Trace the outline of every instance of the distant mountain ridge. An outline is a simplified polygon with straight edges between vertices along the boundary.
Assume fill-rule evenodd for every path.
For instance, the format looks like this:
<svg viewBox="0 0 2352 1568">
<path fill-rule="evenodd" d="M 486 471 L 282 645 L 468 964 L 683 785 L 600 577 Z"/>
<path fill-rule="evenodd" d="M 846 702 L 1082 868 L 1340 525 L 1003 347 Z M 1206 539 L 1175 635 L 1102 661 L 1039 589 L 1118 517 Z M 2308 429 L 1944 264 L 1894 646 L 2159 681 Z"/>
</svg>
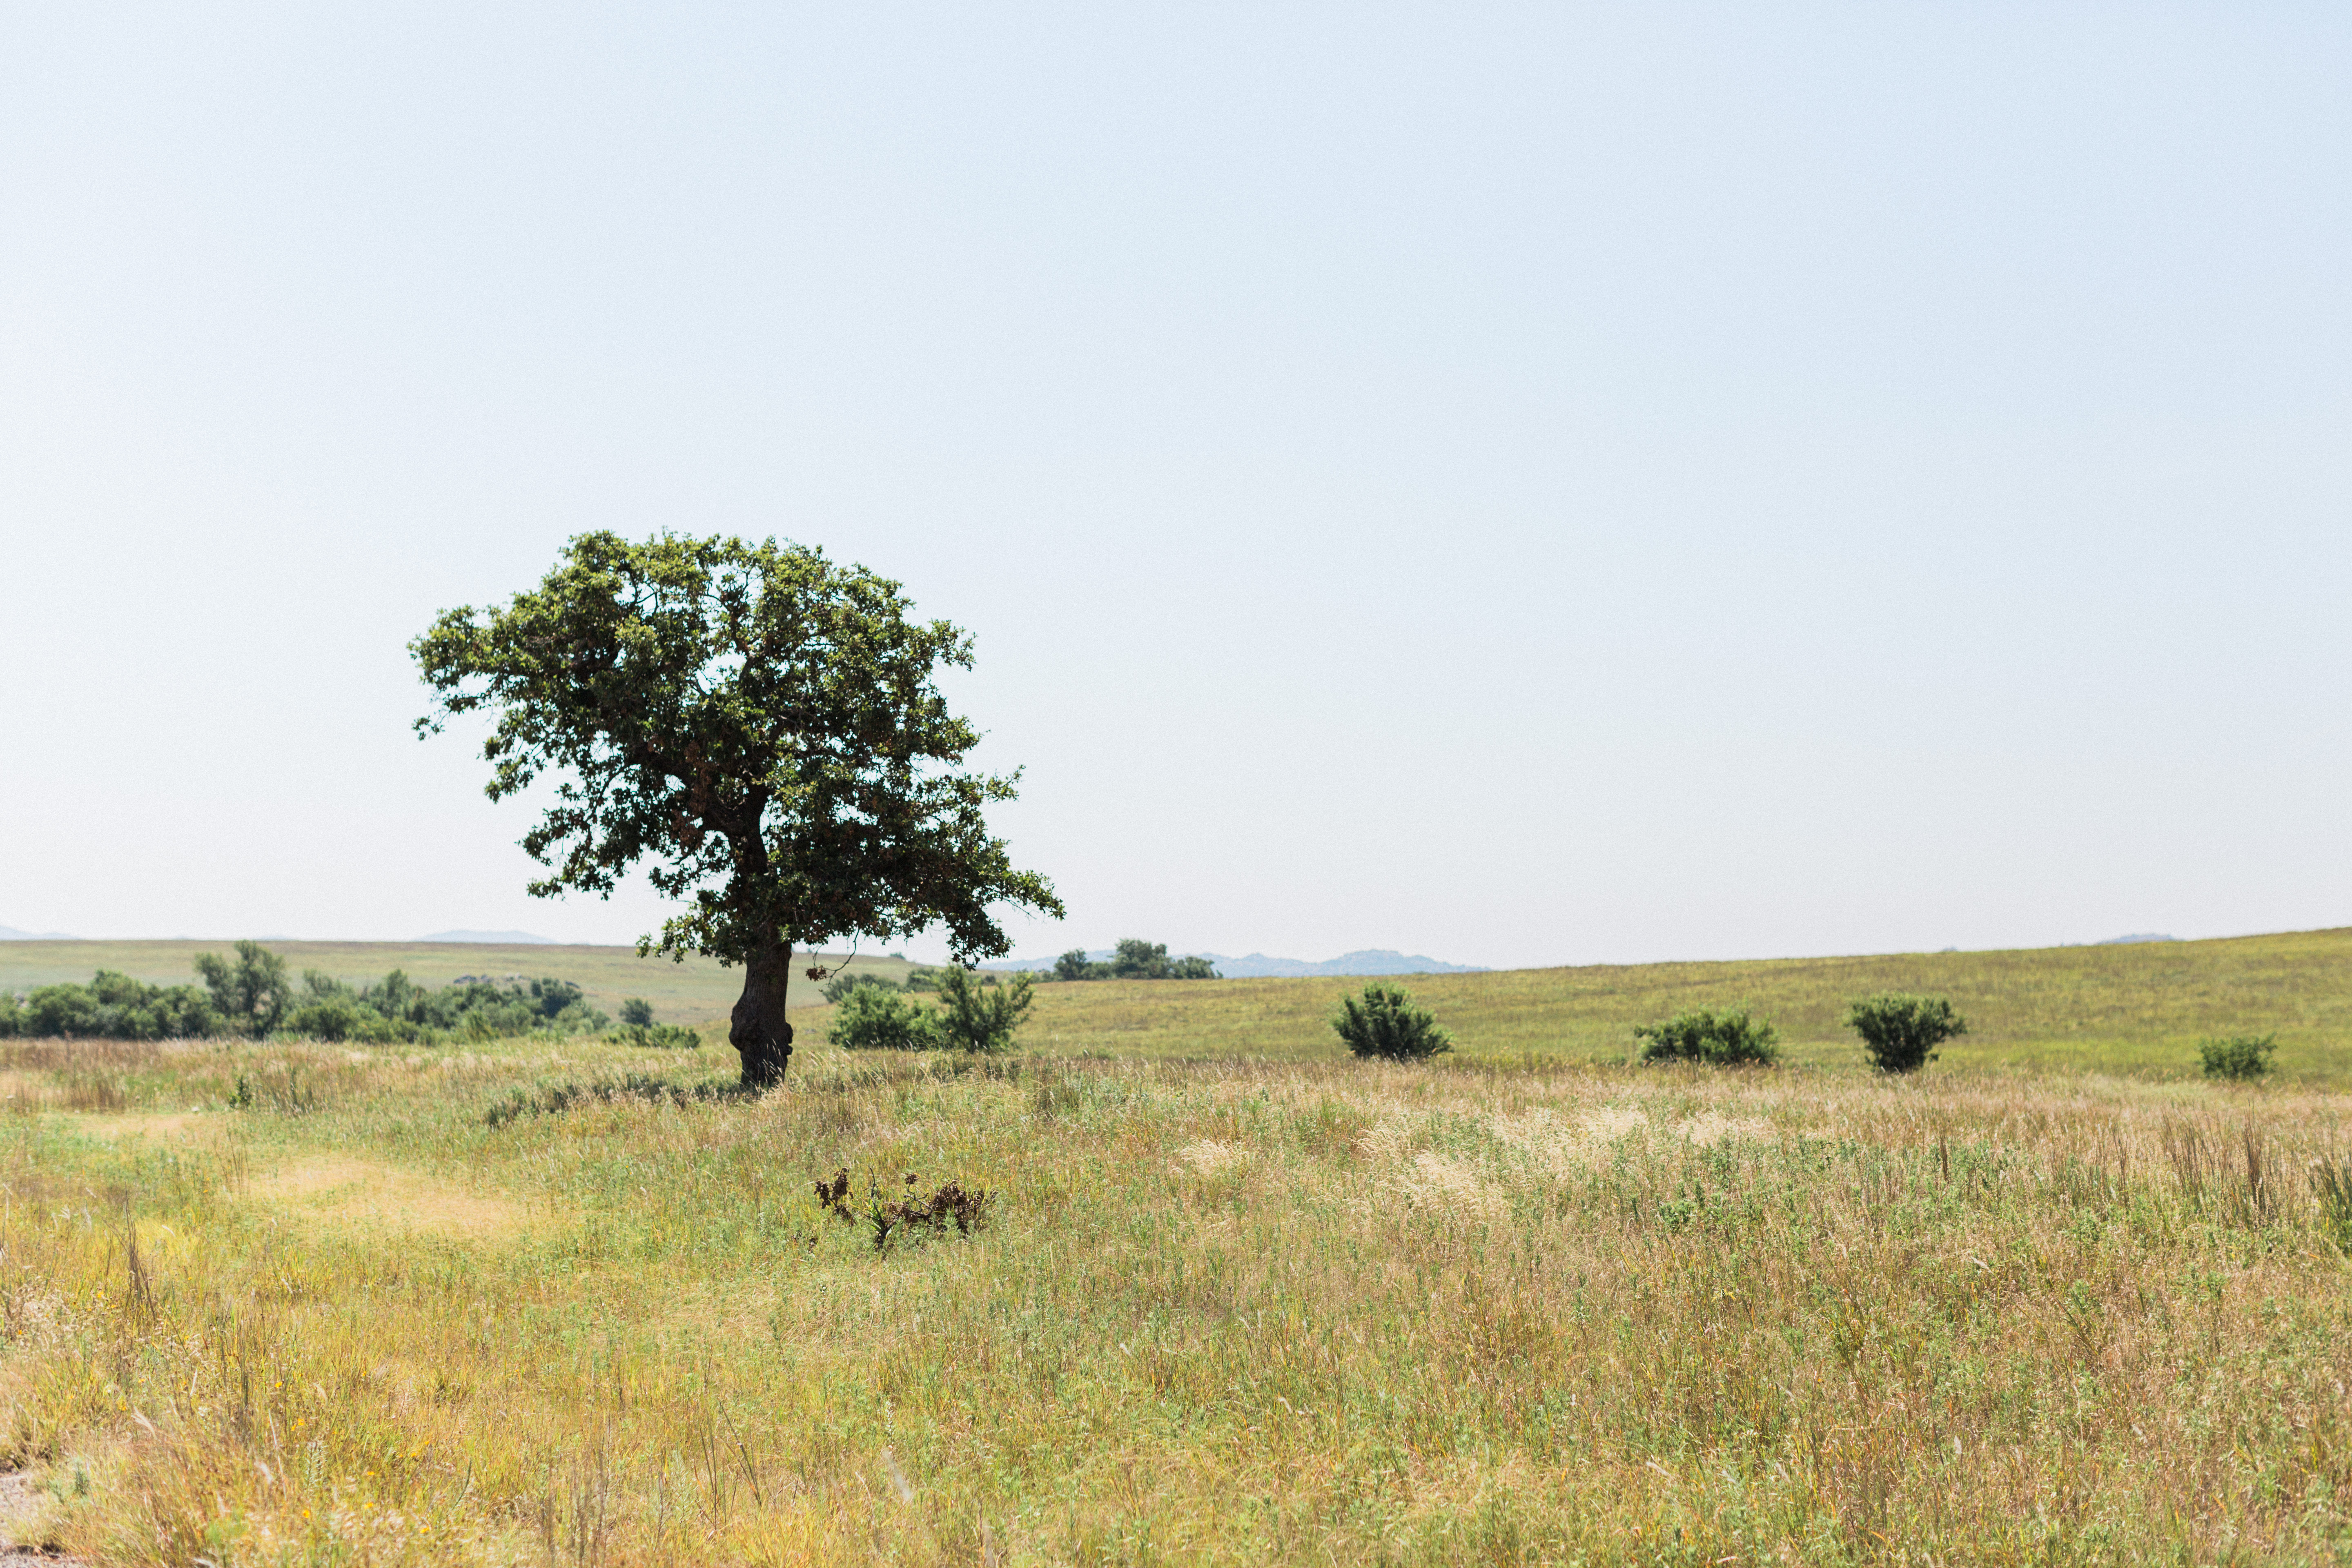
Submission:
<svg viewBox="0 0 2352 1568">
<path fill-rule="evenodd" d="M 33 932 L 0 925 L 0 941 L 64 941 L 79 940 L 61 932 Z"/>
<path fill-rule="evenodd" d="M 1224 978 L 1288 977 L 1475 973 L 1486 972 L 1483 966 L 1457 964 L 1390 950 L 1358 950 L 1324 962 L 1305 961 L 1255 952 L 1239 957 L 1209 953 L 1172 955 L 1206 957 Z M 1054 958 L 994 961 L 981 967 L 988 969 L 1051 970 Z M 1087 952 L 1089 962 L 1106 962 L 1113 956 L 1114 949 Z"/>
</svg>

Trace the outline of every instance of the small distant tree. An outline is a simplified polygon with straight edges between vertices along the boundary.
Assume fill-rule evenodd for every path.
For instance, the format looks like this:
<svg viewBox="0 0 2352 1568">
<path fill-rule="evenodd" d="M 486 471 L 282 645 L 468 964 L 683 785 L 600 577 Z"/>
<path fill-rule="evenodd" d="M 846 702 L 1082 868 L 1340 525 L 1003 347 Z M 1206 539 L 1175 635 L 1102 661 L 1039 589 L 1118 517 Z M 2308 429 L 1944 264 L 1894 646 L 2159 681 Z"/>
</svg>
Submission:
<svg viewBox="0 0 2352 1568">
<path fill-rule="evenodd" d="M 1108 963 L 1112 978 L 1161 978 L 1166 976 L 1170 965 L 1166 943 L 1154 943 L 1139 939 L 1120 939 Z"/>
<path fill-rule="evenodd" d="M 1365 985 L 1360 998 L 1342 996 L 1339 1012 L 1330 1020 L 1331 1026 L 1355 1056 L 1361 1058 L 1417 1059 L 1452 1051 L 1453 1037 L 1402 988 L 1373 981 Z"/>
<path fill-rule="evenodd" d="M 1937 1045 L 1967 1032 L 1967 1024 L 1946 997 L 1884 994 L 1851 1002 L 1846 1023 L 1859 1034 L 1874 1066 L 1883 1072 L 1899 1074 L 1916 1071 L 1937 1058 Z"/>
<path fill-rule="evenodd" d="M 838 1005 L 845 999 L 852 991 L 864 987 L 893 992 L 900 990 L 900 986 L 885 976 L 868 972 L 840 973 L 824 984 L 822 993 L 828 1003 Z"/>
<path fill-rule="evenodd" d="M 620 1021 L 625 1026 L 642 1027 L 651 1026 L 655 1021 L 655 1010 L 649 1001 L 642 998 L 627 998 L 622 1002 L 619 1011 Z"/>
<path fill-rule="evenodd" d="M 1209 960 L 1201 956 L 1170 957 L 1166 944 L 1138 939 L 1120 939 L 1108 961 L 1091 961 L 1084 950 L 1073 949 L 1057 958 L 1051 978 L 1061 981 L 1118 979 L 1215 979 L 1221 977 Z"/>
<path fill-rule="evenodd" d="M 992 910 L 1006 903 L 1059 916 L 1063 908 L 1044 878 L 1014 868 L 1003 841 L 988 834 L 984 807 L 1014 797 L 1016 778 L 964 770 L 979 732 L 948 709 L 936 672 L 972 664 L 970 637 L 946 621 L 916 622 L 898 584 L 801 545 L 664 534 L 644 544 L 596 531 L 576 537 L 542 584 L 502 607 L 449 609 L 410 646 L 437 705 L 417 726 L 430 734 L 448 718 L 486 710 L 497 719 L 483 749 L 493 801 L 528 789 L 542 773 L 558 776 L 553 803 L 521 845 L 551 870 L 530 893 L 609 892 L 642 859 L 656 889 L 687 906 L 638 944 L 640 952 L 703 953 L 745 968 L 730 1032 L 747 1085 L 770 1085 L 783 1076 L 793 1034 L 785 1011 L 793 953 L 845 938 L 908 936 L 943 924 L 956 962 L 1002 955 L 1009 945 Z"/>
<path fill-rule="evenodd" d="M 249 940 L 236 942 L 233 963 L 213 953 L 199 954 L 194 966 L 210 992 L 214 1010 L 241 1032 L 257 1038 L 278 1027 L 295 1003 L 294 990 L 283 957 Z"/>
<path fill-rule="evenodd" d="M 1774 1065 L 1779 1054 L 1777 1028 L 1768 1021 L 1751 1018 L 1747 1011 L 1689 1010 L 1662 1023 L 1638 1027 L 1634 1033 L 1644 1041 L 1639 1056 L 1643 1062 L 1689 1060 L 1710 1066 Z"/>
<path fill-rule="evenodd" d="M 1008 984 L 999 984 L 993 975 L 984 982 L 971 971 L 953 966 L 941 974 L 939 984 L 940 1005 L 937 1023 L 946 1044 L 953 1047 L 982 1054 L 999 1054 L 1011 1049 L 1014 1032 L 1034 1005 L 1033 983 L 1025 973 Z"/>
<path fill-rule="evenodd" d="M 2200 1041 L 2200 1047 L 2203 1076 L 2209 1079 L 2239 1081 L 2255 1080 L 2267 1075 L 2272 1069 L 2271 1058 L 2275 1049 L 2276 1035 L 2238 1036 Z"/>
</svg>

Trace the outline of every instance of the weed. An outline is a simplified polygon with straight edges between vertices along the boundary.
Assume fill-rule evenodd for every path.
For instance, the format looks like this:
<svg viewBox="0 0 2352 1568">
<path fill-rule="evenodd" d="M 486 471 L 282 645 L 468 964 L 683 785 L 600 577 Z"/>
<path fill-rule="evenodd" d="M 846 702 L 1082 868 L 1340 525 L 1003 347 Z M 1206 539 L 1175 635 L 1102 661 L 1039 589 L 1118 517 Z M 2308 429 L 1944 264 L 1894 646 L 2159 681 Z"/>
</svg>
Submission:
<svg viewBox="0 0 2352 1568">
<path fill-rule="evenodd" d="M 831 1180 L 818 1179 L 814 1188 L 822 1206 L 837 1219 L 853 1224 L 863 1223 L 869 1230 L 876 1251 L 887 1250 L 893 1241 L 912 1235 L 973 1235 L 987 1224 L 995 1194 L 983 1189 L 968 1189 L 952 1177 L 927 1197 L 915 1194 L 918 1174 L 907 1172 L 902 1181 L 907 1191 L 894 1201 L 882 1198 L 878 1186 L 870 1189 L 863 1215 L 853 1210 L 848 1202 L 850 1181 L 846 1168 L 841 1168 Z"/>
</svg>

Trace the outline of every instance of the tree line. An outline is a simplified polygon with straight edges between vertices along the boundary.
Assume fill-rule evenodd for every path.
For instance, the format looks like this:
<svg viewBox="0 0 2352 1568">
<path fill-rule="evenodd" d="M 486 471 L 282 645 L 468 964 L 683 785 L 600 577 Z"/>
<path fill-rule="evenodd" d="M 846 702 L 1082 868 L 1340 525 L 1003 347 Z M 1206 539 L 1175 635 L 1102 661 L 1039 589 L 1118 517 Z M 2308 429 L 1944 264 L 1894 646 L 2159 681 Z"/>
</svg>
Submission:
<svg viewBox="0 0 2352 1568">
<path fill-rule="evenodd" d="M 1059 956 L 1051 973 L 1039 978 L 1059 981 L 1086 981 L 1116 979 L 1192 980 L 1222 978 L 1208 959 L 1198 955 L 1170 958 L 1166 943 L 1152 943 L 1138 939 L 1120 939 L 1109 960 L 1093 961 L 1084 950 L 1074 949 Z"/>
<path fill-rule="evenodd" d="M 610 1019 L 588 1003 L 577 984 L 552 978 L 498 982 L 470 975 L 438 989 L 418 984 L 396 969 L 376 984 L 356 987 L 313 969 L 293 977 L 282 956 L 251 941 L 240 941 L 232 958 L 206 952 L 194 961 L 201 984 L 156 985 L 103 969 L 88 984 L 66 983 L 36 988 L 21 1000 L 13 992 L 0 991 L 0 1037 L 153 1039 L 277 1036 L 365 1043 L 436 1043 L 538 1034 L 569 1035 L 604 1033 Z"/>
</svg>

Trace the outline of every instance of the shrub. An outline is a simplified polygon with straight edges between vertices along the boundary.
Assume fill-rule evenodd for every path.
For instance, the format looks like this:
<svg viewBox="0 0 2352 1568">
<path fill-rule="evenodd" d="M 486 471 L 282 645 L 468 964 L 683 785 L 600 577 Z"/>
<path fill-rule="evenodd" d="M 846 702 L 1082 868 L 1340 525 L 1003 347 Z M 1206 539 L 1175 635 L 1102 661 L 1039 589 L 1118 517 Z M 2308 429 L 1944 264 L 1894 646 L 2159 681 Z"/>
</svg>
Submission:
<svg viewBox="0 0 2352 1568">
<path fill-rule="evenodd" d="M 1874 1066 L 1886 1074 L 1914 1072 L 1938 1057 L 1935 1047 L 1967 1031 L 1966 1021 L 1954 1012 L 1947 998 L 1886 994 L 1852 1001 L 1846 1023 L 1858 1032 Z"/>
<path fill-rule="evenodd" d="M 1452 1037 L 1402 988 L 1373 982 L 1366 984 L 1360 999 L 1342 996 L 1339 1012 L 1330 1019 L 1331 1026 L 1356 1057 L 1391 1059 L 1417 1059 L 1452 1051 Z"/>
<path fill-rule="evenodd" d="M 1003 984 L 992 974 L 984 981 L 971 972 L 958 967 L 944 971 L 938 979 L 941 1006 L 935 1022 L 945 1045 L 978 1053 L 995 1054 L 1011 1049 L 1013 1034 L 1034 1003 L 1032 979 L 1024 973 Z"/>
<path fill-rule="evenodd" d="M 823 993 L 827 1002 L 837 1005 L 845 999 L 851 992 L 860 987 L 874 987 L 894 992 L 900 987 L 885 976 L 870 973 L 841 973 L 823 986 Z"/>
<path fill-rule="evenodd" d="M 1636 1028 L 1635 1033 L 1643 1041 L 1639 1058 L 1644 1062 L 1687 1060 L 1711 1066 L 1774 1065 L 1779 1054 L 1777 1028 L 1768 1021 L 1752 1018 L 1746 1010 L 1717 1012 L 1692 1009 L 1663 1022 Z"/>
<path fill-rule="evenodd" d="M 1048 978 L 1064 981 L 1117 979 L 1221 979 L 1209 959 L 1196 955 L 1170 958 L 1166 943 L 1155 943 L 1140 939 L 1121 939 L 1108 961 L 1092 961 L 1082 948 L 1071 950 L 1059 956 Z"/>
<path fill-rule="evenodd" d="M 689 1027 L 652 1023 L 638 1025 L 625 1025 L 611 1037 L 614 1043 L 625 1046 L 659 1049 L 695 1049 L 701 1045 L 700 1032 Z"/>
<path fill-rule="evenodd" d="M 663 1049 L 694 1049 L 701 1044 L 700 1033 L 688 1027 L 656 1024 L 652 1004 L 641 998 L 629 998 L 623 1003 L 620 1012 L 623 1026 L 610 1036 L 614 1043 L 631 1047 Z"/>
<path fill-rule="evenodd" d="M 402 1038 L 399 1027 L 347 994 L 319 996 L 298 1007 L 283 1021 L 286 1032 L 315 1040 L 332 1042 L 389 1043 Z"/>
<path fill-rule="evenodd" d="M 63 984 L 36 988 L 15 1016 L 15 1032 L 33 1037 L 87 1037 L 139 1040 L 198 1037 L 215 1033 L 221 1024 L 205 993 L 193 986 L 158 987 L 114 972 L 99 971 L 89 984 Z"/>
<path fill-rule="evenodd" d="M 851 988 L 836 1006 L 827 1037 L 835 1046 L 847 1050 L 919 1050 L 938 1048 L 943 1044 L 936 1013 L 883 987 L 859 986 Z"/>
<path fill-rule="evenodd" d="M 10 1037 L 17 1033 L 20 1013 L 18 998 L 13 991 L 0 990 L 0 1038 Z"/>
<path fill-rule="evenodd" d="M 2201 1041 L 2199 1046 L 2204 1078 L 2242 1081 L 2260 1079 L 2269 1073 L 2277 1037 L 2273 1034 L 2262 1036 L 2237 1036 Z"/>
</svg>

